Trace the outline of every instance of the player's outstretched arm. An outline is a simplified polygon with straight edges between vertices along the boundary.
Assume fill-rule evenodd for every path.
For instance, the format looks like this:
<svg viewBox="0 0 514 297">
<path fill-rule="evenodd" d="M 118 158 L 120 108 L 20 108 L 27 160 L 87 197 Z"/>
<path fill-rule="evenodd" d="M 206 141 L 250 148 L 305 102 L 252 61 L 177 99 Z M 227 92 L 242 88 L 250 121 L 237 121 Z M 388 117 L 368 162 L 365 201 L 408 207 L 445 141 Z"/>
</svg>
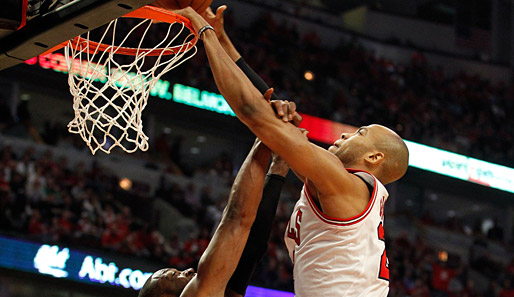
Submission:
<svg viewBox="0 0 514 297">
<path fill-rule="evenodd" d="M 245 247 L 238 265 L 227 286 L 225 297 L 240 297 L 244 296 L 256 266 L 266 252 L 268 246 L 268 242 L 280 195 L 286 176 L 289 171 L 289 167 L 285 161 L 275 154 L 273 154 L 273 159 L 267 174 L 263 191 L 261 202 L 259 206 L 256 218 L 252 227 Z"/>
<path fill-rule="evenodd" d="M 272 150 L 281 156 L 293 169 L 313 182 L 318 189 L 322 190 L 325 198 L 342 194 L 351 195 L 351 191 L 355 191 L 354 183 L 358 182 L 345 170 L 344 166 L 336 156 L 321 148 L 310 143 L 296 127 L 277 118 L 273 110 L 267 102 L 263 100 L 261 94 L 228 55 L 220 44 L 215 32 L 211 30 L 205 30 L 201 37 L 203 39 L 205 48 L 216 83 L 220 91 L 240 120 L 248 126 L 256 136 L 260 139 Z M 191 19 L 194 27 L 198 31 L 208 23 L 192 9 L 176 11 Z"/>
<path fill-rule="evenodd" d="M 271 152 L 261 141 L 257 140 L 245 160 L 235 180 L 230 193 L 229 200 L 225 209 L 220 223 L 206 250 L 200 260 L 196 277 L 187 285 L 181 296 L 218 296 L 219 292 L 223 292 L 238 263 L 252 225 L 254 221 L 261 198 L 264 181 Z"/>
<path fill-rule="evenodd" d="M 200 15 L 215 29 L 218 40 L 225 51 L 236 64 L 246 75 L 257 89 L 263 94 L 270 88 L 266 83 L 246 62 L 242 56 L 235 47 L 225 30 L 224 25 L 224 12 L 227 8 L 226 4 L 218 7 L 215 14 L 210 7 L 206 11 Z M 271 100 L 281 100 L 274 92 L 271 97 Z"/>
</svg>

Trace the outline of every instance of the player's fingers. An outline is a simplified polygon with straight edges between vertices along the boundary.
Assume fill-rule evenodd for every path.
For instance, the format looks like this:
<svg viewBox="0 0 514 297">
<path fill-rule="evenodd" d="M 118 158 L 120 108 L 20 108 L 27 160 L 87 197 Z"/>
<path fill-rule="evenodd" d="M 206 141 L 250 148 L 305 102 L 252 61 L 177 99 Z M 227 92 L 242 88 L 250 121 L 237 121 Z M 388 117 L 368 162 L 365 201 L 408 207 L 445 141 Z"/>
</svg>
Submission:
<svg viewBox="0 0 514 297">
<path fill-rule="evenodd" d="M 218 18 L 222 18 L 223 16 L 224 11 L 228 8 L 227 7 L 226 5 L 221 5 L 223 6 L 218 7 L 216 13 L 216 17 Z"/>
<path fill-rule="evenodd" d="M 211 7 L 208 7 L 204 12 L 205 15 L 212 18 L 213 17 L 215 16 L 213 11 L 212 11 Z"/>
<path fill-rule="evenodd" d="M 174 12 L 185 17 L 190 19 L 192 18 L 194 14 L 198 14 L 189 6 L 187 6 L 187 7 L 176 10 L 173 10 L 173 12 Z"/>
<path fill-rule="evenodd" d="M 295 126 L 299 126 L 303 119 L 303 117 L 298 113 L 296 111 L 293 117 L 292 121 Z"/>
<path fill-rule="evenodd" d="M 276 115 L 279 115 L 277 116 L 282 117 L 284 114 L 284 107 L 283 103 L 279 100 L 275 100 L 271 101 L 271 103 L 273 108 L 274 108 Z"/>
<path fill-rule="evenodd" d="M 283 121 L 285 122 L 289 122 L 290 120 L 290 106 L 289 101 L 285 100 L 283 101 L 281 101 L 284 106 L 283 108 L 284 110 L 284 114 L 282 118 Z"/>
<path fill-rule="evenodd" d="M 264 94 L 264 99 L 265 97 L 266 101 L 271 102 L 270 99 L 271 101 L 271 95 L 273 94 L 274 90 L 273 88 L 269 88 Z"/>
<path fill-rule="evenodd" d="M 293 111 L 293 114 L 296 110 L 296 106 L 295 102 L 291 101 L 290 103 L 289 101 L 289 107 L 292 113 Z"/>
<path fill-rule="evenodd" d="M 294 102 L 290 102 L 286 100 L 284 101 L 287 105 L 287 117 L 288 121 L 292 121 L 293 119 L 294 114 L 296 111 L 296 104 Z"/>
</svg>

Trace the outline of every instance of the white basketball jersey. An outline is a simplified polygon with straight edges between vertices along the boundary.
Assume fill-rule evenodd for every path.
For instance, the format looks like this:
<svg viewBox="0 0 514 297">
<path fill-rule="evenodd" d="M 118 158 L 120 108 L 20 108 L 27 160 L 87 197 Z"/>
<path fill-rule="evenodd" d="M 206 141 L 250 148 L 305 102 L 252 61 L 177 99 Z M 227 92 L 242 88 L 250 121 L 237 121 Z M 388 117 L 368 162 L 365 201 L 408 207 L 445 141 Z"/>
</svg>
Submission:
<svg viewBox="0 0 514 297">
<path fill-rule="evenodd" d="M 338 297 L 343 296 L 350 297 L 363 296 L 361 297 L 387 296 L 389 289 L 389 272 L 385 246 L 383 226 L 384 214 L 384 206 L 388 193 L 384 186 L 371 174 L 363 171 L 347 169 L 348 171 L 361 177 L 374 188 L 368 205 L 362 213 L 354 217 L 346 219 L 331 218 L 323 214 L 310 196 L 306 186 L 304 186 L 299 200 L 296 204 L 285 233 L 285 242 L 294 265 L 293 271 L 295 292 L 297 297 Z"/>
</svg>

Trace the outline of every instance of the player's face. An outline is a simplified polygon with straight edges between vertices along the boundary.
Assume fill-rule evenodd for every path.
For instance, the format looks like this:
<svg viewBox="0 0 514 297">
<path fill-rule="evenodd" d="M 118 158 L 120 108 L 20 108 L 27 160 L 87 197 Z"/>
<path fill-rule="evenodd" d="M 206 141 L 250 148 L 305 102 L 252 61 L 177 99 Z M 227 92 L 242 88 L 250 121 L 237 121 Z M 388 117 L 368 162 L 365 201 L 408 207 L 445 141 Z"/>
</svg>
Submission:
<svg viewBox="0 0 514 297">
<path fill-rule="evenodd" d="M 374 137 L 373 133 L 376 133 L 376 127 L 373 125 L 370 126 L 365 126 L 361 127 L 353 133 L 345 133 L 341 134 L 341 138 L 335 141 L 333 145 L 328 148 L 328 152 L 329 151 L 339 157 L 343 163 L 343 164 L 348 165 L 354 164 L 358 159 L 363 157 L 368 150 L 373 146 Z"/>
<path fill-rule="evenodd" d="M 152 275 L 152 281 L 157 281 L 162 288 L 169 292 L 174 292 L 178 296 L 183 291 L 186 286 L 196 275 L 196 274 L 192 268 L 182 271 L 172 268 L 165 268 L 167 269 L 162 269 L 156 272 Z"/>
</svg>

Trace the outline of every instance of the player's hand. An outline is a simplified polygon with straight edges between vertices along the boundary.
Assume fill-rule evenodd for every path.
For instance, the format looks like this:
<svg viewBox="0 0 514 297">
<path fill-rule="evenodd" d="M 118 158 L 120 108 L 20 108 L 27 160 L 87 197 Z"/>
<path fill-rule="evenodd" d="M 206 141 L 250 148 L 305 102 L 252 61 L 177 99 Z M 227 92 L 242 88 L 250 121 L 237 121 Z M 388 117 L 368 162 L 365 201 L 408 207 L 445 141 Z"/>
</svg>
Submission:
<svg viewBox="0 0 514 297">
<path fill-rule="evenodd" d="M 155 1 L 150 4 L 150 5 L 169 10 L 171 10 L 172 6 L 167 3 L 166 1 L 160 0 L 155 0 Z"/>
<path fill-rule="evenodd" d="M 290 122 L 294 124 L 295 126 L 299 126 L 302 120 L 303 119 L 301 115 L 296 112 L 296 103 L 285 100 L 271 100 L 270 103 L 272 106 L 277 116 L 283 120 L 285 122 Z"/>
<path fill-rule="evenodd" d="M 225 32 L 224 27 L 224 12 L 227 8 L 226 4 L 219 7 L 218 7 L 215 14 L 209 6 L 201 15 L 215 30 L 218 38 L 219 39 L 224 36 Z"/>
<path fill-rule="evenodd" d="M 172 11 L 187 18 L 191 21 L 192 24 L 195 31 L 196 32 L 197 32 L 203 27 L 207 25 L 208 25 L 207 21 L 192 8 L 190 6 L 177 10 Z"/>
<path fill-rule="evenodd" d="M 289 165 L 278 155 L 273 152 L 272 153 L 272 161 L 270 167 L 268 171 L 268 174 L 276 174 L 285 177 L 289 171 L 290 169 Z M 303 128 L 298 128 L 302 133 L 304 137 L 308 140 L 308 136 L 309 131 Z M 306 180 L 303 178 L 301 178 L 301 180 Z"/>
</svg>

